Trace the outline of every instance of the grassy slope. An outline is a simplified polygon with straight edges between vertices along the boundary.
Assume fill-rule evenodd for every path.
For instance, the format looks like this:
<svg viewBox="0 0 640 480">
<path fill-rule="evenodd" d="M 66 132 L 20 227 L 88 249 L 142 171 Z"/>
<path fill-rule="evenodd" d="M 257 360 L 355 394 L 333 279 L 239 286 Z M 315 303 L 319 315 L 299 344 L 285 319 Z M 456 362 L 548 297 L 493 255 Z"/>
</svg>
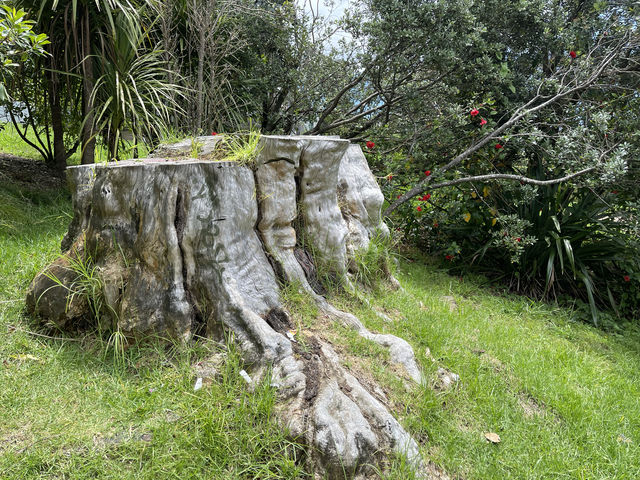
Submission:
<svg viewBox="0 0 640 480">
<path fill-rule="evenodd" d="M 382 322 L 371 310 L 351 300 L 342 300 L 343 306 L 353 309 L 371 329 L 396 333 L 411 342 L 430 379 L 441 365 L 461 375 L 460 385 L 442 393 L 427 386 L 408 388 L 392 374 L 385 351 L 336 326 L 330 329 L 337 348 L 353 354 L 380 381 L 401 420 L 423 446 L 425 455 L 453 476 L 469 479 L 587 478 L 591 479 L 640 478 L 640 375 L 640 335 L 613 336 L 568 320 L 568 312 L 519 298 L 498 296 L 468 279 L 462 282 L 422 263 L 402 261 L 399 274 L 406 291 L 372 293 L 371 302 L 395 320 L 391 323 Z M 206 344 L 191 348 L 169 349 L 155 345 L 128 349 L 124 366 L 115 361 L 98 339 L 88 336 L 81 342 L 42 339 L 23 332 L 34 328 L 22 314 L 24 292 L 32 276 L 58 253 L 59 242 L 69 220 L 70 200 L 58 194 L 33 194 L 0 185 L 0 479 L 67 478 L 298 478 L 302 474 L 293 461 L 294 446 L 284 438 L 272 419 L 273 392 L 262 386 L 255 395 L 247 392 L 238 374 L 241 365 L 233 352 L 218 381 L 194 394 L 191 364 L 216 349 Z M 491 430 L 503 438 L 499 445 L 488 444 L 482 434 Z M 458 309 L 451 312 L 445 294 L 455 297 Z M 406 478 L 400 465 L 391 478 Z M 424 353 L 428 346 L 436 360 L 435 364 Z M 312 316 L 313 307 L 299 313 Z"/>
<path fill-rule="evenodd" d="M 397 319 L 389 325 L 364 308 L 351 306 L 370 328 L 396 334 L 408 340 L 433 378 L 439 365 L 461 375 L 461 385 L 440 394 L 427 386 L 406 393 L 398 382 L 389 381 L 388 375 L 379 369 L 378 378 L 394 392 L 392 396 L 405 407 L 404 422 L 415 435 L 425 439 L 425 453 L 449 472 L 476 479 L 546 479 L 551 478 L 600 479 L 640 479 L 640 374 L 640 336 L 637 331 L 615 336 L 569 320 L 569 312 L 520 297 L 493 295 L 473 281 L 461 281 L 418 263 L 402 263 L 399 277 L 406 291 L 397 293 L 380 293 L 374 302 Z M 498 445 L 491 445 L 484 438 L 484 432 L 497 432 L 503 441 Z M 454 296 L 458 307 L 453 312 L 444 296 Z M 427 346 L 437 361 L 433 363 L 424 355 Z"/>
</svg>

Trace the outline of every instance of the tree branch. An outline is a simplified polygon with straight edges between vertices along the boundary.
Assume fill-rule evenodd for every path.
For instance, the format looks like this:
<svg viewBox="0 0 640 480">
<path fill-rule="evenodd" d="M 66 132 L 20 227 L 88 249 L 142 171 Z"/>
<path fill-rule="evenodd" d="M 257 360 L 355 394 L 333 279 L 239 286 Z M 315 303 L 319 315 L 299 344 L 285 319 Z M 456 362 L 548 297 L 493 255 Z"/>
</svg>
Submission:
<svg viewBox="0 0 640 480">
<path fill-rule="evenodd" d="M 603 56 L 599 64 L 589 74 L 585 80 L 558 92 L 552 96 L 544 98 L 540 94 L 540 85 L 538 89 L 537 94 L 525 104 L 517 108 L 508 120 L 503 124 L 477 141 L 437 171 L 437 175 L 441 175 L 457 165 L 491 141 L 497 138 L 505 131 L 515 125 L 527 116 L 543 109 L 577 92 L 584 90 L 594 84 L 623 48 L 624 42 L 620 42 L 617 46 Z M 387 216 L 404 203 L 425 190 L 426 185 L 430 183 L 433 177 L 429 176 L 422 179 L 411 189 L 394 202 L 383 212 L 383 216 Z M 535 105 L 540 100 L 544 101 Z M 571 68 L 565 74 L 569 73 Z"/>
<path fill-rule="evenodd" d="M 428 189 L 433 190 L 439 188 L 470 182 L 479 181 L 484 181 L 502 179 L 519 181 L 523 183 L 531 184 L 541 186 L 546 186 L 561 183 L 594 171 L 597 167 L 593 166 L 565 176 L 564 177 L 548 180 L 539 180 L 530 178 L 522 175 L 510 174 L 489 174 L 460 178 L 435 184 L 431 185 Z"/>
</svg>

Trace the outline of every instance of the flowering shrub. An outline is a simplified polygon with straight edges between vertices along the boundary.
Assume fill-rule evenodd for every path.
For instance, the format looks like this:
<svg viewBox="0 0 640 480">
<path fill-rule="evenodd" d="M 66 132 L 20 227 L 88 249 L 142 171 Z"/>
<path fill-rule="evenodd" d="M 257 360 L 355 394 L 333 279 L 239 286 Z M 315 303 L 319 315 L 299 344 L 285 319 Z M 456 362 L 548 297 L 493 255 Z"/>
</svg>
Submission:
<svg viewBox="0 0 640 480">
<path fill-rule="evenodd" d="M 566 186 L 539 187 L 511 182 L 498 182 L 491 185 L 458 186 L 438 190 L 437 205 L 431 204 L 431 194 L 425 194 L 397 209 L 395 231 L 402 239 L 436 255 L 456 275 L 472 270 L 493 277 L 501 277 L 513 290 L 541 299 L 580 299 L 586 307 L 575 314 L 587 314 L 593 322 L 616 317 L 602 312 L 616 309 L 620 316 L 628 317 L 640 314 L 640 266 L 637 261 L 640 256 L 630 253 L 629 239 L 637 235 L 628 222 L 616 223 L 610 200 L 620 198 L 609 190 L 594 192 L 588 188 L 574 188 Z M 630 258 L 636 258 L 635 263 L 623 263 Z M 636 228 L 640 239 L 640 219 Z"/>
<path fill-rule="evenodd" d="M 517 264 L 527 247 L 536 244 L 537 238 L 532 235 L 526 235 L 526 231 L 532 226 L 531 222 L 522 219 L 513 213 L 509 215 L 500 215 L 496 218 L 500 228 L 491 231 L 491 239 L 490 246 L 494 248 L 501 249 L 508 254 L 512 264 Z"/>
</svg>

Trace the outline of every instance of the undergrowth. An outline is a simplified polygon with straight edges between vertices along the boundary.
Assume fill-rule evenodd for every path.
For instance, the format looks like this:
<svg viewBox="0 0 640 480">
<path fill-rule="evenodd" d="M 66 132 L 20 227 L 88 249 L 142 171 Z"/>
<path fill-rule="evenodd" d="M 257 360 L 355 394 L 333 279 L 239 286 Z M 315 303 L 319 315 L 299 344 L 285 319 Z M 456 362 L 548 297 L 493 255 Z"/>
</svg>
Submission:
<svg viewBox="0 0 640 480">
<path fill-rule="evenodd" d="M 240 133 L 225 135 L 223 136 L 221 148 L 224 153 L 224 160 L 236 163 L 253 168 L 255 164 L 255 161 L 261 150 L 259 144 L 261 136 L 259 132 L 253 130 L 246 133 Z"/>
<path fill-rule="evenodd" d="M 358 284 L 370 288 L 379 287 L 387 281 L 392 274 L 392 268 L 394 265 L 394 260 L 392 255 L 393 249 L 393 241 L 391 237 L 379 234 L 370 239 L 367 248 L 357 249 L 354 253 L 353 257 L 350 261 L 350 269 L 354 280 Z"/>
</svg>

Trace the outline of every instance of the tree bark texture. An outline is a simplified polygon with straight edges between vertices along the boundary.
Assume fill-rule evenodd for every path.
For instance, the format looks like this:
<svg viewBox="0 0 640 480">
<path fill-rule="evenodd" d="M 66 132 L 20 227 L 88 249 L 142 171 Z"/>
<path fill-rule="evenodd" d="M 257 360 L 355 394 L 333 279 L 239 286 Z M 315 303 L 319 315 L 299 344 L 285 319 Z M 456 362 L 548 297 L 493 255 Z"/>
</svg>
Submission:
<svg viewBox="0 0 640 480">
<path fill-rule="evenodd" d="M 379 215 L 383 197 L 359 147 L 337 138 L 302 136 L 262 136 L 254 168 L 231 163 L 184 158 L 191 147 L 191 140 L 164 148 L 157 154 L 182 156 L 67 168 L 74 197 L 74 217 L 62 246 L 66 253 L 33 280 L 27 299 L 28 308 L 43 319 L 67 328 L 82 320 L 92 306 L 84 295 L 71 295 L 77 275 L 68 268 L 73 258 L 90 258 L 100 276 L 102 294 L 99 313 L 101 319 L 132 338 L 152 334 L 188 339 L 196 332 L 218 338 L 232 332 L 254 379 L 262 378 L 268 370 L 277 389 L 279 418 L 294 436 L 309 445 L 309 459 L 332 478 L 364 473 L 389 452 L 403 453 L 418 469 L 422 464 L 417 444 L 390 413 L 384 403 L 344 367 L 330 343 L 319 336 L 306 339 L 304 348 L 287 333 L 294 326 L 281 300 L 280 286 L 292 282 L 310 294 L 325 317 L 355 329 L 361 335 L 389 349 L 391 359 L 409 379 L 421 384 L 422 376 L 409 343 L 395 336 L 370 332 L 354 315 L 338 310 L 313 289 L 299 251 L 311 252 L 318 269 L 327 269 L 346 280 L 350 257 L 358 248 L 366 248 L 373 235 L 389 235 Z M 198 137 L 203 153 L 213 151 L 220 137 Z"/>
</svg>

